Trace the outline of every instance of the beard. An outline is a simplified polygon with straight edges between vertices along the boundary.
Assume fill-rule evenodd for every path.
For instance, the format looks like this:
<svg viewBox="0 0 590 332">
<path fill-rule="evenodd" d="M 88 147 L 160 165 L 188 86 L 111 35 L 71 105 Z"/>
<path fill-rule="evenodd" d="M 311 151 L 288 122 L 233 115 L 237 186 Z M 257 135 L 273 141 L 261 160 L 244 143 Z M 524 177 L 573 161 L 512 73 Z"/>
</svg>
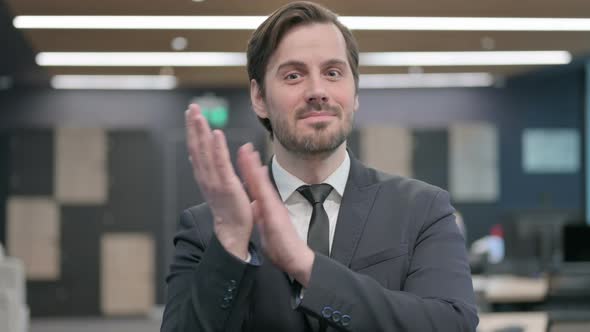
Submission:
<svg viewBox="0 0 590 332">
<path fill-rule="evenodd" d="M 341 144 L 345 142 L 352 129 L 353 119 L 353 112 L 345 113 L 338 107 L 323 105 L 316 105 L 298 109 L 295 113 L 295 120 L 300 119 L 307 113 L 314 111 L 325 111 L 330 112 L 336 116 L 340 121 L 338 128 L 335 130 L 330 130 L 330 124 L 325 122 L 320 122 L 312 124 L 313 131 L 310 133 L 302 134 L 296 132 L 296 126 L 289 124 L 288 118 L 284 116 L 280 116 L 270 119 L 274 136 L 282 145 L 287 150 L 301 156 L 315 156 L 329 154 L 336 150 Z"/>
</svg>

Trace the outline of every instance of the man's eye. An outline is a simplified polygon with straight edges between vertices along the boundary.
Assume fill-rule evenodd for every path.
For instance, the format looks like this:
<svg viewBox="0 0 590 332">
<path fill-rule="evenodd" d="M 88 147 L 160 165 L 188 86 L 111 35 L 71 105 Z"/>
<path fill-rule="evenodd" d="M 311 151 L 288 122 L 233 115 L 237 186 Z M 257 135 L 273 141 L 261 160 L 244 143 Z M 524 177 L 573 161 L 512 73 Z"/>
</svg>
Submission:
<svg viewBox="0 0 590 332">
<path fill-rule="evenodd" d="M 341 75 L 341 73 L 337 70 L 331 70 L 327 72 L 327 75 L 331 77 L 340 77 Z"/>
<path fill-rule="evenodd" d="M 301 76 L 297 73 L 290 73 L 292 74 L 288 74 L 286 77 L 287 80 L 294 80 L 299 78 Z"/>
</svg>

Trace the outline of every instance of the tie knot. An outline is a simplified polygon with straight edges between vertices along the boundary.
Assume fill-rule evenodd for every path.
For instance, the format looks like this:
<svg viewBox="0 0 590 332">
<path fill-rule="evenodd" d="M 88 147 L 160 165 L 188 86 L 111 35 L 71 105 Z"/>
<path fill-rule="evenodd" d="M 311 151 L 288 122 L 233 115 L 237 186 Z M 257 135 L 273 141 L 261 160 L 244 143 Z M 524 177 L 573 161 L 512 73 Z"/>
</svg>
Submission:
<svg viewBox="0 0 590 332">
<path fill-rule="evenodd" d="M 323 203 L 333 189 L 331 185 L 322 183 L 323 184 L 303 185 L 296 190 L 301 194 L 313 205 L 319 203 Z"/>
</svg>

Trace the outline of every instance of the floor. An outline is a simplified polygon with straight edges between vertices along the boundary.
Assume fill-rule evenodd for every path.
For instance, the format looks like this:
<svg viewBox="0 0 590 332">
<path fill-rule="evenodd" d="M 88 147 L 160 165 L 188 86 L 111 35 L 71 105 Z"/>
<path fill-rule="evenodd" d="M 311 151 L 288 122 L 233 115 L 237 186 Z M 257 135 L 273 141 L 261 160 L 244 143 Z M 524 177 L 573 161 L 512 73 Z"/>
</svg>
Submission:
<svg viewBox="0 0 590 332">
<path fill-rule="evenodd" d="M 42 319 L 32 319 L 29 332 L 159 332 L 160 326 L 160 321 L 151 319 L 142 318 L 128 319 L 130 318 L 122 319 L 86 318 L 46 318 Z"/>
<path fill-rule="evenodd" d="M 551 328 L 551 332 L 586 332 L 590 331 L 590 322 L 578 322 L 574 323 L 564 323 L 556 324 Z"/>
<path fill-rule="evenodd" d="M 160 324 L 159 320 L 146 318 L 126 319 L 83 318 L 82 318 L 48 318 L 44 319 L 32 319 L 30 332 L 159 332 Z M 554 326 L 549 330 L 552 332 L 586 332 L 590 331 L 590 322 L 584 323 L 562 323 Z"/>
</svg>

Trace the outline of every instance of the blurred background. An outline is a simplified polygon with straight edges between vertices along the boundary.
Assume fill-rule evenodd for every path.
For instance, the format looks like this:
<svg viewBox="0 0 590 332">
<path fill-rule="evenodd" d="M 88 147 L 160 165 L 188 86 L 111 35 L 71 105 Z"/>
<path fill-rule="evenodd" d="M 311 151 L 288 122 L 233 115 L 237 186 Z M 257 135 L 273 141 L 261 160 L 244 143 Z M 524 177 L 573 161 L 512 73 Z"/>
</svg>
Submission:
<svg viewBox="0 0 590 332">
<path fill-rule="evenodd" d="M 287 1 L 142 0 L 88 2 L 68 0 L 4 0 L 0 2 L 0 237 L 5 252 L 0 254 L 0 331 L 158 331 L 166 296 L 165 279 L 173 252 L 172 240 L 180 211 L 203 200 L 192 178 L 184 144 L 183 115 L 189 102 L 200 102 L 211 125 L 226 131 L 232 152 L 249 141 L 270 157 L 268 137 L 251 110 L 244 54 L 249 36 L 264 17 Z M 426 181 L 450 191 L 466 239 L 481 315 L 480 331 L 590 331 L 590 308 L 589 153 L 590 2 L 586 0 L 482 1 L 457 0 L 387 1 L 325 1 L 320 2 L 342 16 L 358 40 L 361 52 L 360 108 L 349 144 L 351 151 L 367 164 L 386 171 Z"/>
</svg>

